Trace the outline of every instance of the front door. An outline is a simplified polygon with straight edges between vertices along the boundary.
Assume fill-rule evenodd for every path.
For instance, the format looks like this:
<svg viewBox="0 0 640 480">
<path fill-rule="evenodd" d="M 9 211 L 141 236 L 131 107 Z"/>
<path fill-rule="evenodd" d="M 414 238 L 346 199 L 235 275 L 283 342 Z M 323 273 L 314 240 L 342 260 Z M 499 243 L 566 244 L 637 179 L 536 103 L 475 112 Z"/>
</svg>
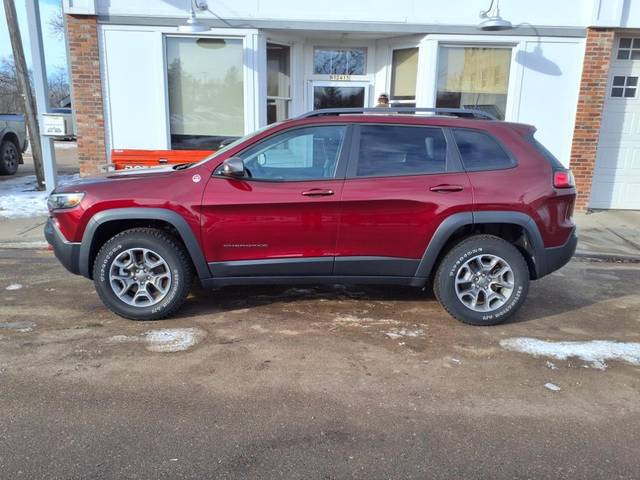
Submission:
<svg viewBox="0 0 640 480">
<path fill-rule="evenodd" d="M 335 250 L 339 217 L 339 201 L 342 192 L 347 149 L 342 147 L 346 141 L 348 127 L 344 125 L 316 125 L 290 129 L 273 135 L 240 153 L 246 168 L 246 177 L 237 179 L 221 176 L 217 170 L 208 183 L 203 196 L 203 217 L 202 234 L 206 257 L 214 276 L 272 276 L 331 275 Z"/>
<path fill-rule="evenodd" d="M 309 83 L 309 110 L 325 109 L 330 108 L 353 108 L 366 107 L 369 102 L 369 82 L 335 81 L 327 81 L 311 80 Z"/>
<path fill-rule="evenodd" d="M 409 277 L 414 275 L 429 242 L 442 220 L 457 210 L 472 211 L 472 192 L 468 176 L 461 169 L 441 127 L 371 124 L 363 124 L 355 128 L 353 138 L 358 150 L 349 162 L 342 198 L 342 209 L 334 271 L 336 275 L 390 276 Z"/>
</svg>

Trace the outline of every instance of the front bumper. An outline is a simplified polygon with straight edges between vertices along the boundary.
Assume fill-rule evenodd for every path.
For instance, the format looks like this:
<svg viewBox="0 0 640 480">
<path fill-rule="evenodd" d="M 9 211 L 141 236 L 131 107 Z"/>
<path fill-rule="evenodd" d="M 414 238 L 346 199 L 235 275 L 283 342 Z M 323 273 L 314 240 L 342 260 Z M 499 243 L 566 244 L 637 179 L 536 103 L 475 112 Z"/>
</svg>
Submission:
<svg viewBox="0 0 640 480">
<path fill-rule="evenodd" d="M 56 257 L 69 272 L 76 274 L 80 274 L 79 264 L 80 248 L 80 243 L 70 242 L 66 240 L 66 239 L 55 224 L 52 218 L 49 218 L 45 226 L 44 231 L 45 237 L 47 241 L 53 248 L 54 253 Z"/>
<path fill-rule="evenodd" d="M 578 239 L 574 228 L 564 245 L 558 247 L 546 248 L 544 250 L 544 272 L 538 278 L 551 273 L 563 267 L 574 255 L 577 245 Z"/>
</svg>

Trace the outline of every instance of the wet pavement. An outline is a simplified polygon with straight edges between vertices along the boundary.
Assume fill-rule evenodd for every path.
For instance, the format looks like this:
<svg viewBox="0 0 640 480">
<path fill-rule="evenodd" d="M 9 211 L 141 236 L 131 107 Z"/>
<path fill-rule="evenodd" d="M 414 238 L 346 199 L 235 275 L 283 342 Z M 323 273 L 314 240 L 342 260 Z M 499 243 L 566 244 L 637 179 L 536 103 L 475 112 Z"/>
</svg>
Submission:
<svg viewBox="0 0 640 480">
<path fill-rule="evenodd" d="M 632 356 L 614 358 L 606 347 L 595 360 L 582 351 L 594 340 L 608 341 L 607 348 L 634 349 L 640 341 L 640 265 L 574 261 L 560 271 L 532 284 L 528 300 L 512 323 L 486 328 L 466 326 L 447 316 L 429 292 L 400 287 L 232 287 L 211 292 L 196 290 L 175 318 L 154 322 L 134 322 L 118 318 L 103 307 L 88 280 L 68 274 L 46 250 L 0 250 L 0 470 L 2 478 L 262 478 L 640 478 L 640 367 Z M 562 358 L 559 342 L 585 342 L 569 345 L 573 356 Z M 539 357 L 517 346 L 552 349 Z"/>
</svg>

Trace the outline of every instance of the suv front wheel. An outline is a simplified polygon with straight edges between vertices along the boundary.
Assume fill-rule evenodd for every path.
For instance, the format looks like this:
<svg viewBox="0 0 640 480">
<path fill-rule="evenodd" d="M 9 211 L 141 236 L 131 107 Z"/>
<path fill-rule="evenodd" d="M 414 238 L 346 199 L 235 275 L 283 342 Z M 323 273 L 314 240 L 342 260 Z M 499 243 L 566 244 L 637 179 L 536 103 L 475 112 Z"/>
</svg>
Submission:
<svg viewBox="0 0 640 480">
<path fill-rule="evenodd" d="M 529 283 L 529 271 L 525 259 L 515 246 L 501 238 L 490 235 L 476 235 L 463 240 L 449 251 L 440 264 L 434 280 L 434 293 L 445 309 L 457 319 L 467 324 L 485 326 L 502 323 L 517 312 L 527 296 Z"/>
<path fill-rule="evenodd" d="M 132 320 L 156 320 L 171 315 L 181 306 L 189 293 L 193 278 L 192 267 L 183 245 L 170 234 L 160 230 L 149 228 L 137 228 L 124 231 L 114 236 L 103 245 L 94 261 L 93 276 L 96 290 L 104 304 L 116 314 Z"/>
</svg>

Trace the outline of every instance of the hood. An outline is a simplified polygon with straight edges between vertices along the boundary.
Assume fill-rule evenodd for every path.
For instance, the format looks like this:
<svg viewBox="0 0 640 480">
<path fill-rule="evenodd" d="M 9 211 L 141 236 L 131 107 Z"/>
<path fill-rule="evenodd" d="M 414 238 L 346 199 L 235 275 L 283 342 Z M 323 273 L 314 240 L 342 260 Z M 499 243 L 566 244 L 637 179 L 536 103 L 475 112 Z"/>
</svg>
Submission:
<svg viewBox="0 0 640 480">
<path fill-rule="evenodd" d="M 167 166 L 121 170 L 117 171 L 104 173 L 93 176 L 80 178 L 75 178 L 71 181 L 59 184 L 54 191 L 58 192 L 69 192 L 80 191 L 88 186 L 116 181 L 122 181 L 146 178 L 163 177 L 174 174 L 178 171 L 174 170 L 175 165 L 167 165 Z"/>
</svg>

